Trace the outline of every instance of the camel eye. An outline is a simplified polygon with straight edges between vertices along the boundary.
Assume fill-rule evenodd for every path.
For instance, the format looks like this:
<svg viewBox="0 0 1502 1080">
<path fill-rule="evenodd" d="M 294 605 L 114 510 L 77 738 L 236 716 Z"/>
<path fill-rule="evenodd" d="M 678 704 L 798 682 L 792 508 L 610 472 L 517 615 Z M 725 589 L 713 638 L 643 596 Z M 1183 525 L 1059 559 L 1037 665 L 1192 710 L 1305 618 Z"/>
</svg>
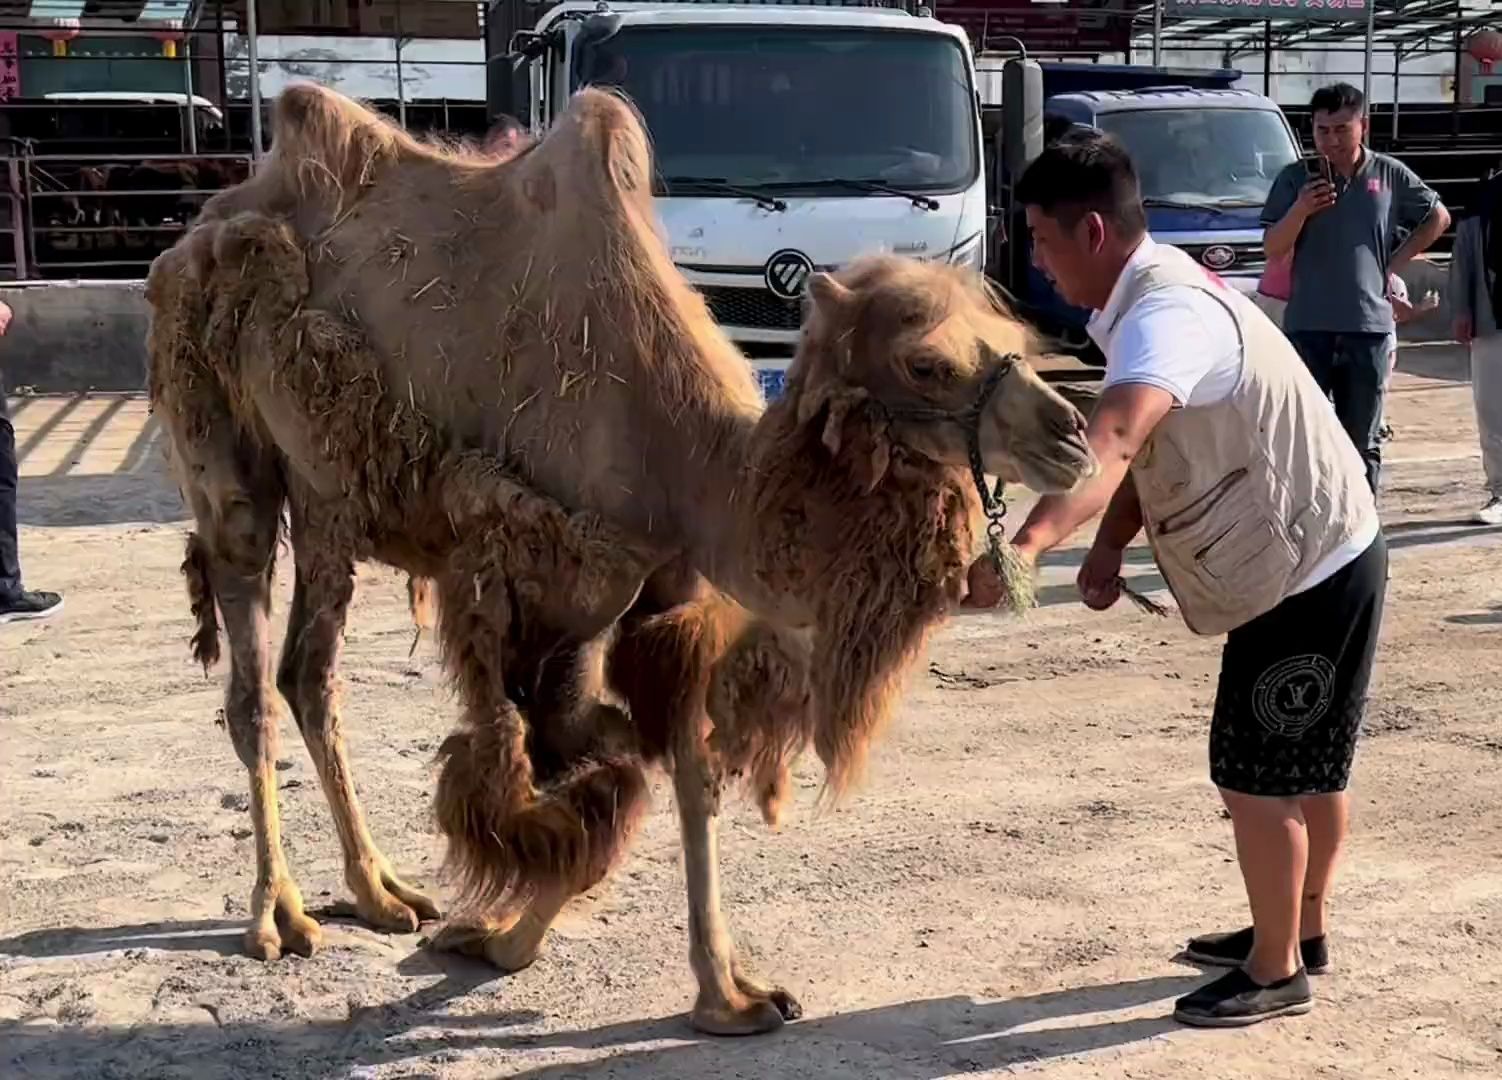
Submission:
<svg viewBox="0 0 1502 1080">
<path fill-rule="evenodd" d="M 921 381 L 931 380 L 940 374 L 939 367 L 932 358 L 919 358 L 909 362 L 909 370 L 914 378 Z"/>
</svg>

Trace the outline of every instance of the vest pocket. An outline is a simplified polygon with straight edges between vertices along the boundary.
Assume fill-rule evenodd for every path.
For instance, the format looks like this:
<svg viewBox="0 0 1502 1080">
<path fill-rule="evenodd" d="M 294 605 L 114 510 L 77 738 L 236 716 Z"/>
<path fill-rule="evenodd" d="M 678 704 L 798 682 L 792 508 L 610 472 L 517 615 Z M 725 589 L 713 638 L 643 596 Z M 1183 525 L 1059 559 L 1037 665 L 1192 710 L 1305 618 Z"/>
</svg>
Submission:
<svg viewBox="0 0 1502 1080">
<path fill-rule="evenodd" d="M 1272 519 L 1267 508 L 1253 488 L 1246 467 L 1232 471 L 1188 505 L 1160 520 L 1158 531 L 1162 543 L 1173 550 L 1173 560 L 1200 580 L 1203 588 L 1224 603 L 1237 607 L 1267 591 L 1282 591 L 1299 558 L 1287 529 Z"/>
<path fill-rule="evenodd" d="M 1296 554 L 1285 534 L 1264 517 L 1236 522 L 1194 553 L 1195 564 L 1202 573 L 1238 594 L 1258 592 L 1269 585 L 1282 586 L 1296 559 Z"/>
</svg>

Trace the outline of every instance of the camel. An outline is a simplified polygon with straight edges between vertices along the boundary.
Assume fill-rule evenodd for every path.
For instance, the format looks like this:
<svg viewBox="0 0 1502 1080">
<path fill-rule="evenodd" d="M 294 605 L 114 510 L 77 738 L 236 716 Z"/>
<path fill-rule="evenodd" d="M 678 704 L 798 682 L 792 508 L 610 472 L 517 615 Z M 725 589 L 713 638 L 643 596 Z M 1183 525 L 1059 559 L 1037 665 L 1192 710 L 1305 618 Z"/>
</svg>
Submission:
<svg viewBox="0 0 1502 1080">
<path fill-rule="evenodd" d="M 440 750 L 434 805 L 460 896 L 432 946 L 473 952 L 509 973 L 532 963 L 561 907 L 610 873 L 646 803 L 648 766 L 671 772 L 685 855 L 695 1027 L 717 1035 L 769 1031 L 800 1012 L 795 999 L 745 970 L 720 910 L 715 828 L 723 786 L 741 774 L 775 821 L 792 759 L 810 744 L 823 762 L 832 798 L 851 786 L 917 652 L 961 595 L 984 472 L 1046 491 L 1067 490 L 1096 469 L 1079 414 L 1028 367 L 1036 338 L 972 273 L 881 255 L 812 278 L 809 316 L 784 396 L 767 405 L 749 367 L 669 258 L 654 221 L 649 145 L 638 113 L 613 93 L 583 89 L 547 136 L 504 159 L 420 142 L 361 104 L 319 86 L 294 85 L 275 101 L 273 148 L 252 178 L 211 198 L 192 228 L 151 266 L 150 396 L 166 427 L 174 473 L 195 520 L 183 566 L 194 616 L 193 655 L 209 669 L 227 636 L 231 666 L 223 714 L 251 787 L 257 870 L 245 947 L 256 958 L 311 953 L 320 940 L 281 850 L 275 778 L 277 697 L 289 705 L 330 803 L 357 916 L 375 927 L 407 932 L 440 916 L 435 902 L 397 874 L 368 833 L 345 751 L 335 674 L 357 561 L 373 560 L 407 571 L 415 618 L 435 630 L 464 714 Z M 296 576 L 281 658 L 273 678 L 268 648 L 272 571 L 286 517 Z"/>
</svg>

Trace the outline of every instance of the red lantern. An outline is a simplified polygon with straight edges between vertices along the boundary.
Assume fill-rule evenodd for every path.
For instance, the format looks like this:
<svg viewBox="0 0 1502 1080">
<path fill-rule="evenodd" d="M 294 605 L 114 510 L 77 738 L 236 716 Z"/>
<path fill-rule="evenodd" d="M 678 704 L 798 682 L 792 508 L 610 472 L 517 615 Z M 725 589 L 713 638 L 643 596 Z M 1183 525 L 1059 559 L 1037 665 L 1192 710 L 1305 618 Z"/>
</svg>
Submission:
<svg viewBox="0 0 1502 1080">
<path fill-rule="evenodd" d="M 1492 29 L 1482 29 L 1471 35 L 1467 41 L 1466 50 L 1471 57 L 1479 62 L 1483 73 L 1490 74 L 1495 63 L 1502 58 L 1502 33 Z"/>
</svg>

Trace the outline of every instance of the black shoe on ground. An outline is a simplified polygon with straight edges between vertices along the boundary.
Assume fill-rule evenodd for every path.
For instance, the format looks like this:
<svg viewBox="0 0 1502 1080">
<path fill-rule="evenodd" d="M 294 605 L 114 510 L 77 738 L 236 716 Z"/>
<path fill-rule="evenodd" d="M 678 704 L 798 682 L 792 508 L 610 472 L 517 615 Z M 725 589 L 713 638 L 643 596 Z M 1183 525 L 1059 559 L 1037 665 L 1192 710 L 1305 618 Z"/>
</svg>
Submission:
<svg viewBox="0 0 1502 1080">
<path fill-rule="evenodd" d="M 1184 955 L 1188 959 L 1198 963 L 1217 966 L 1238 967 L 1245 963 L 1250 956 L 1253 940 L 1253 927 L 1247 927 L 1234 932 L 1209 934 L 1190 939 Z M 1313 975 L 1326 974 L 1331 968 L 1326 937 L 1321 936 L 1300 941 L 1300 960 L 1306 971 Z"/>
<path fill-rule="evenodd" d="M 1202 1027 L 1242 1027 L 1277 1017 L 1305 1014 L 1313 1008 L 1313 1001 L 1307 974 L 1302 967 L 1294 975 L 1266 986 L 1257 983 L 1241 968 L 1237 968 L 1181 998 L 1175 1004 L 1174 1018 L 1184 1024 Z"/>
<path fill-rule="evenodd" d="M 0 625 L 14 621 L 42 619 L 51 616 L 62 608 L 63 600 L 61 596 L 53 592 L 31 591 L 22 591 L 11 594 L 0 594 Z"/>
</svg>

